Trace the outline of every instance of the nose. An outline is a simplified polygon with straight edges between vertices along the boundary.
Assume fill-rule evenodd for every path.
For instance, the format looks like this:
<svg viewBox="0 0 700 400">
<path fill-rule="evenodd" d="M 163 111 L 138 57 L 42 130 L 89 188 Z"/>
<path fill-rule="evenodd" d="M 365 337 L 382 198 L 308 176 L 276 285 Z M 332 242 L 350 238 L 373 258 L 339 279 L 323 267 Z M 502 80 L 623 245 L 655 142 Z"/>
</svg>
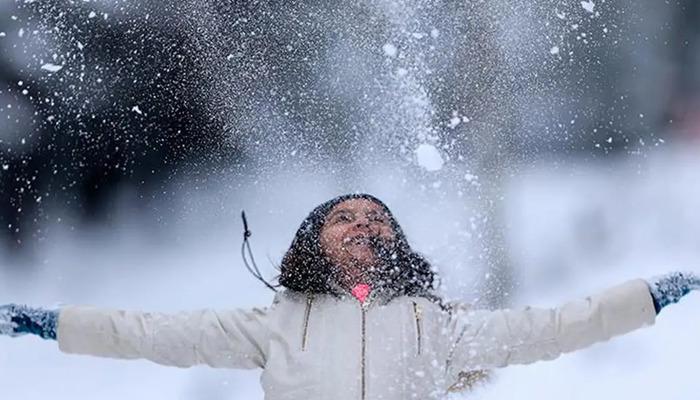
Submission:
<svg viewBox="0 0 700 400">
<path fill-rule="evenodd" d="M 354 225 L 356 229 L 364 231 L 367 234 L 378 234 L 378 232 L 375 232 L 376 228 L 373 223 L 371 219 L 366 216 L 361 216 L 356 219 Z"/>
</svg>

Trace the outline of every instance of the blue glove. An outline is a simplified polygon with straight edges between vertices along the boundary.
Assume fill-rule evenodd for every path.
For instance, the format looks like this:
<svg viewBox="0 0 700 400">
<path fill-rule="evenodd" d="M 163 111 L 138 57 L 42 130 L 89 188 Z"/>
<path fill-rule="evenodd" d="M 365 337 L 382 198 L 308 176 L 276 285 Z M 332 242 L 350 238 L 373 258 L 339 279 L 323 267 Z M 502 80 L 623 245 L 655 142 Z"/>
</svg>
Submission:
<svg viewBox="0 0 700 400">
<path fill-rule="evenodd" d="M 674 272 L 669 274 L 653 278 L 648 281 L 657 314 L 666 306 L 673 303 L 677 303 L 681 298 L 693 290 L 700 289 L 700 278 L 691 273 Z"/>
<path fill-rule="evenodd" d="M 32 308 L 22 305 L 9 304 L 0 306 L 0 335 L 7 335 L 13 337 L 29 334 L 37 335 L 45 339 L 51 339 L 56 340 L 56 330 L 58 318 L 58 310 L 48 310 L 37 308 Z"/>
</svg>

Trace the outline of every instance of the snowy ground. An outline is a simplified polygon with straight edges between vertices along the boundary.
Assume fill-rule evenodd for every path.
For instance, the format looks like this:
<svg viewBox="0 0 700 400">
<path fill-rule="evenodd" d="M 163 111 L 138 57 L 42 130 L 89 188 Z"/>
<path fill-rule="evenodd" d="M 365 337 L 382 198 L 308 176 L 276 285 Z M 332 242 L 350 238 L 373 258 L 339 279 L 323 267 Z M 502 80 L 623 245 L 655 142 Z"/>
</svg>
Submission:
<svg viewBox="0 0 700 400">
<path fill-rule="evenodd" d="M 34 267 L 17 274 L 0 269 L 0 303 L 17 302 L 39 305 L 59 302 L 166 311 L 204 307 L 246 307 L 269 303 L 272 296 L 244 272 L 239 256 L 240 236 L 238 209 L 246 207 L 252 223 L 253 243 L 261 265 L 267 266 L 266 257 L 278 261 L 304 215 L 317 203 L 337 193 L 330 183 L 315 184 L 313 195 L 307 178 L 281 177 L 275 190 L 252 185 L 246 197 L 222 188 L 213 188 L 204 195 L 183 194 L 180 201 L 191 213 L 167 219 L 165 226 L 146 228 L 127 210 L 122 224 L 91 232 L 75 232 L 67 222 L 54 229 Z M 628 278 L 650 276 L 672 270 L 700 270 L 700 207 L 700 177 L 696 151 L 679 149 L 659 151 L 646 158 L 629 159 L 612 165 L 562 167 L 551 171 L 546 162 L 517 176 L 506 192 L 512 258 L 518 269 L 520 286 L 515 303 L 548 306 L 598 290 Z M 655 327 L 551 361 L 499 371 L 492 383 L 463 398 L 480 399 L 621 399 L 697 399 L 694 363 L 700 356 L 697 340 L 700 334 L 700 294 L 693 294 L 682 303 L 663 311 Z M 139 361 L 118 361 L 60 354 L 54 343 L 28 337 L 18 339 L 0 338 L 0 390 L 4 399 L 223 399 L 262 399 L 257 371 L 214 370 L 205 367 L 182 370 Z M 407 201 L 404 193 L 370 184 L 365 188 L 385 199 L 395 211 L 416 247 L 431 256 L 442 250 L 429 240 L 446 234 L 433 217 L 449 217 L 450 207 L 427 208 L 420 201 Z"/>
</svg>

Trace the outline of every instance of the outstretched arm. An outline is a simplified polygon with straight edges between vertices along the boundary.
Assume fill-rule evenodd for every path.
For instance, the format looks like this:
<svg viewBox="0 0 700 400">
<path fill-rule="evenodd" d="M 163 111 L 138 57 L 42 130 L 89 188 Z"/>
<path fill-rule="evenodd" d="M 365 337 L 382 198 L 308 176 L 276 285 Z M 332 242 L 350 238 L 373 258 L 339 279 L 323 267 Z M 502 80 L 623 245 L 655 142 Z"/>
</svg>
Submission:
<svg viewBox="0 0 700 400">
<path fill-rule="evenodd" d="M 617 286 L 585 299 L 569 302 L 559 307 L 550 309 L 526 308 L 518 310 L 472 311 L 454 313 L 450 316 L 448 330 L 451 334 L 451 346 L 448 352 L 448 372 L 455 374 L 462 370 L 502 367 L 513 364 L 524 364 L 556 358 L 562 353 L 571 352 L 654 323 L 656 315 L 664 306 L 676 302 L 690 291 L 700 287 L 700 279 L 691 274 L 675 273 L 648 281 L 639 279 Z"/>
<path fill-rule="evenodd" d="M 138 312 L 102 309 L 89 307 L 66 307 L 59 310 L 46 310 L 15 305 L 0 306 L 0 334 L 18 336 L 29 333 L 38 335 L 46 339 L 56 339 L 62 352 L 125 359 L 145 359 L 161 364 L 182 367 L 204 364 L 214 367 L 231 368 L 255 368 L 264 366 L 267 337 L 265 323 L 266 311 L 258 309 L 218 311 L 202 310 L 172 314 Z"/>
</svg>

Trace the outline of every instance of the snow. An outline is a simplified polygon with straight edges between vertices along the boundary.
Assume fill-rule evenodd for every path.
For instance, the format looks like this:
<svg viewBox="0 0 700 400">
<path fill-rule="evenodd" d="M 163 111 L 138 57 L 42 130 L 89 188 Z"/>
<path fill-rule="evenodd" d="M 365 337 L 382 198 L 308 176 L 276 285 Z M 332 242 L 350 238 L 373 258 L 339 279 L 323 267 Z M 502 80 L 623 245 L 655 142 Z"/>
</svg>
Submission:
<svg viewBox="0 0 700 400">
<path fill-rule="evenodd" d="M 588 0 L 586 1 L 581 1 L 581 5 L 584 9 L 590 13 L 593 13 L 595 5 L 593 1 L 592 0 Z"/>
<path fill-rule="evenodd" d="M 398 51 L 396 47 L 392 44 L 391 43 L 387 43 L 382 46 L 382 49 L 386 56 L 391 57 L 393 57 L 392 58 L 396 56 Z"/>
<path fill-rule="evenodd" d="M 63 65 L 58 65 L 50 63 L 46 63 L 41 66 L 41 69 L 44 70 L 51 72 L 56 72 L 62 69 L 63 67 Z"/>
<path fill-rule="evenodd" d="M 0 269 L 0 304 L 12 301 L 33 305 L 79 304 L 170 312 L 203 307 L 225 308 L 269 305 L 272 296 L 244 272 L 237 248 L 241 230 L 238 212 L 243 207 L 250 217 L 253 250 L 278 261 L 299 223 L 312 206 L 331 196 L 339 189 L 330 180 L 289 171 L 258 185 L 246 182 L 241 190 L 224 182 L 205 193 L 173 192 L 178 204 L 191 204 L 191 214 L 169 218 L 167 226 L 143 228 L 144 217 L 120 208 L 116 215 L 123 215 L 108 229 L 78 231 L 67 229 L 72 223 L 53 227 L 29 274 L 21 268 Z M 620 165 L 612 176 L 609 169 L 580 165 L 553 169 L 549 163 L 527 169 L 505 188 L 508 223 L 507 234 L 519 277 L 519 294 L 513 303 L 550 306 L 591 293 L 630 278 L 654 276 L 675 269 L 697 268 L 700 263 L 696 240 L 700 231 L 700 210 L 695 206 L 700 192 L 697 151 L 688 151 L 687 157 L 652 155 L 644 176 L 639 175 L 637 158 Z M 536 399 L 540 400 L 635 399 L 694 399 L 697 349 L 700 321 L 696 311 L 700 302 L 700 294 L 694 294 L 665 309 L 654 326 L 551 361 L 497 370 L 492 382 L 469 394 L 451 396 L 460 400 Z M 123 361 L 61 354 L 55 343 L 27 337 L 18 339 L 0 338 L 0 374 L 4 397 L 32 400 L 98 398 L 102 400 L 201 399 L 203 392 L 216 399 L 262 399 L 258 371 L 170 368 L 142 361 Z M 367 186 L 378 185 L 376 193 L 394 209 L 413 246 L 432 260 L 440 259 L 446 247 L 434 246 L 440 241 L 462 246 L 452 222 L 461 218 L 458 199 L 436 204 L 423 200 L 412 176 L 404 176 L 411 184 L 397 191 L 383 171 L 367 178 Z M 469 275 L 469 270 L 453 267 L 459 260 L 436 264 L 444 278 Z M 468 282 L 459 286 L 464 297 L 469 297 L 474 288 Z M 473 173 L 464 173 L 464 180 L 478 180 Z M 14 266 L 15 261 L 0 259 L 0 264 Z M 454 183 L 446 180 L 442 186 L 446 192 Z M 587 241 L 603 236 L 596 247 Z M 264 271 L 268 276 L 275 273 L 271 266 Z"/>
<path fill-rule="evenodd" d="M 515 151 L 518 157 L 503 153 L 505 161 L 542 150 L 539 131 L 526 142 L 498 135 L 501 127 L 541 118 L 532 102 L 550 96 L 553 109 L 576 110 L 576 127 L 596 118 L 596 107 L 577 107 L 580 86 L 552 75 L 554 92 L 536 86 L 558 68 L 570 68 L 558 54 L 569 54 L 576 69 L 592 55 L 628 54 L 611 50 L 609 42 L 625 36 L 629 18 L 621 18 L 610 38 L 598 36 L 604 21 L 582 17 L 607 4 L 591 1 L 544 4 L 531 3 L 534 17 L 516 11 L 520 8 L 506 2 L 473 7 L 476 15 L 431 13 L 430 3 L 383 1 L 366 4 L 381 9 L 381 35 L 355 32 L 363 23 L 347 15 L 348 25 L 322 25 L 340 39 L 308 48 L 302 11 L 298 16 L 299 35 L 288 44 L 284 29 L 270 52 L 281 57 L 247 67 L 245 62 L 219 62 L 244 59 L 226 29 L 239 21 L 202 18 L 202 13 L 187 13 L 186 26 L 196 26 L 187 38 L 197 42 L 194 65 L 213 69 L 194 80 L 193 91 L 213 87 L 211 114 L 229 112 L 228 102 L 251 95 L 241 106 L 244 123 L 227 125 L 243 132 L 241 147 L 248 152 L 247 137 L 263 155 L 246 153 L 252 173 L 269 174 L 267 162 L 291 162 L 314 159 L 307 153 L 324 150 L 299 138 L 307 130 L 323 132 L 322 120 L 335 121 L 334 104 L 351 104 L 360 108 L 339 131 L 370 132 L 367 137 L 352 137 L 349 146 L 364 147 L 356 153 L 401 158 L 401 167 L 422 178 L 400 176 L 397 168 L 353 158 L 353 166 L 382 170 L 378 177 L 343 177 L 343 185 L 307 185 L 319 179 L 317 175 L 291 179 L 285 190 L 260 189 L 248 198 L 229 193 L 225 185 L 205 194 L 179 193 L 174 197 L 185 206 L 162 204 L 120 208 L 126 225 L 85 231 L 68 216 L 43 246 L 32 268 L 14 268 L 29 273 L 0 272 L 0 297 L 43 305 L 58 300 L 112 306 L 170 310 L 212 305 L 244 307 L 269 304 L 269 297 L 243 272 L 230 240 L 239 236 L 236 214 L 229 211 L 243 201 L 265 222 L 255 226 L 258 251 L 276 261 L 290 239 L 290 233 L 311 205 L 341 190 L 367 187 L 389 197 L 418 248 L 435 260 L 462 292 L 472 290 L 468 277 L 485 252 L 468 239 L 485 235 L 484 226 L 492 223 L 481 204 L 491 200 L 491 194 L 478 190 L 496 181 L 487 167 L 506 182 L 496 195 L 510 212 L 506 233 L 515 247 L 509 255 L 521 275 L 520 303 L 557 304 L 575 293 L 580 296 L 623 279 L 695 265 L 699 259 L 691 244 L 678 244 L 685 236 L 697 237 L 692 210 L 681 199 L 698 199 L 692 181 L 668 200 L 665 182 L 672 185 L 677 175 L 665 172 L 652 189 L 634 179 L 640 168 L 628 170 L 622 179 L 581 166 L 568 174 L 546 173 L 561 166 L 549 164 L 541 170 L 527 166 L 501 171 L 482 153 Z M 662 383 L 676 381 L 675 398 L 692 398 L 693 394 L 678 378 L 691 363 L 680 345 L 691 347 L 699 329 L 692 321 L 692 301 L 670 308 L 656 328 L 555 361 L 498 372 L 498 380 L 479 394 L 480 398 L 570 398 L 570 389 L 595 380 L 581 391 L 592 398 L 627 397 L 648 399 Z M 54 345 L 25 339 L 11 343 L 0 338 L 0 382 L 11 398 L 51 398 L 52 387 L 62 386 L 60 398 L 152 398 L 195 399 L 204 387 L 212 398 L 261 398 L 256 373 L 202 369 L 182 371 L 144 363 L 69 357 L 57 352 Z M 109 8 L 99 3 L 84 5 L 74 21 L 80 27 L 41 31 L 52 40 L 69 37 L 68 45 L 36 54 L 38 47 L 25 47 L 33 58 L 19 67 L 36 66 L 36 58 L 52 61 L 40 69 L 54 73 L 69 65 L 59 76 L 41 75 L 46 81 L 64 79 L 66 87 L 79 82 L 68 73 L 85 71 L 85 82 L 101 82 L 100 91 L 131 78 L 95 68 L 80 43 L 97 43 L 86 36 L 99 14 L 88 7 Z M 264 94 L 243 93 L 235 78 L 269 66 L 275 77 L 309 83 L 315 97 L 303 122 L 286 113 L 296 109 L 290 99 L 286 109 L 270 103 L 299 92 Z M 74 102 L 36 115 L 39 124 L 60 125 L 82 111 L 81 100 L 91 100 L 91 94 L 77 93 Z M 141 98 L 112 105 L 126 125 L 143 114 L 141 103 L 156 117 L 156 106 Z M 168 233 L 139 236 L 142 231 L 157 232 L 161 226 L 144 226 L 135 209 L 157 207 L 158 222 L 168 226 Z M 646 205 L 629 214 L 614 204 L 636 205 L 619 188 L 635 187 Z M 288 56 L 303 58 L 305 68 L 319 73 L 310 77 L 285 68 Z M 107 29 L 143 16 L 116 10 Z M 442 106 L 454 87 L 463 89 L 465 104 Z M 39 191 L 24 196 L 50 206 L 54 197 Z M 594 136 L 584 146 L 606 147 L 614 138 Z M 55 95 L 46 90 L 46 101 L 71 100 L 72 91 Z M 26 24 L 23 42 L 39 39 L 31 23 Z M 460 52 L 474 37 L 484 40 L 464 57 Z M 483 77 L 495 77 L 496 94 L 490 94 Z M 656 219 L 673 221 L 646 229 L 635 229 Z M 687 210 L 688 218 L 673 219 L 673 208 Z M 44 85 L 31 78 L 27 85 L 42 94 Z M 576 39 L 587 35 L 593 46 L 576 45 Z M 458 109 L 473 119 L 450 115 L 451 109 Z M 391 186 L 393 174 L 409 182 Z M 182 6 L 200 10 L 199 2 L 184 2 Z M 0 163 L 3 172 L 23 167 Z M 485 26 L 493 40 L 477 34 Z M 463 66 L 459 76 L 449 74 L 451 68 Z M 251 22 L 245 33 L 261 32 Z M 569 136 L 568 125 L 554 133 Z M 13 37 L 18 26 L 3 27 Z M 331 111 L 314 121 L 317 110 Z M 274 183 L 262 177 L 254 186 Z M 630 106 L 627 115 L 634 117 L 639 110 Z M 81 84 L 74 92 L 94 90 Z M 57 175 L 56 165 L 42 166 Z M 657 120 L 649 107 L 647 121 Z M 651 381 L 644 376 L 660 377 L 664 382 Z M 263 134 L 247 133 L 251 125 Z M 623 242 L 629 235 L 641 242 Z M 33 386 L 35 372 L 42 385 Z M 455 257 L 450 247 L 465 253 Z M 305 57 L 309 50 L 320 57 Z M 472 138 L 485 140 L 472 146 Z M 149 32 L 144 41 L 156 40 Z"/>
<path fill-rule="evenodd" d="M 440 153 L 435 146 L 431 144 L 423 143 L 418 146 L 415 150 L 416 159 L 418 164 L 426 170 L 429 171 L 437 171 L 443 168 L 444 161 Z"/>
<path fill-rule="evenodd" d="M 475 182 L 477 179 L 478 181 L 478 176 L 474 175 L 470 173 L 466 173 L 464 176 L 465 180 L 466 180 L 469 182 Z"/>
<path fill-rule="evenodd" d="M 461 123 L 461 118 L 457 116 L 453 116 L 450 120 L 448 124 L 448 127 L 452 129 L 453 129 Z"/>
</svg>

